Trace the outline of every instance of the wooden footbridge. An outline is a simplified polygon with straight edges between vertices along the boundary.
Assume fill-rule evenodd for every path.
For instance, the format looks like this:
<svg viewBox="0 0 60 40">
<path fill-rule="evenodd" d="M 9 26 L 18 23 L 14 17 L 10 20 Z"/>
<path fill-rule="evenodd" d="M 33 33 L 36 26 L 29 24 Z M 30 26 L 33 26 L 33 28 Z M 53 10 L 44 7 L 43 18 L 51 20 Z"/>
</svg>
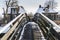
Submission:
<svg viewBox="0 0 60 40">
<path fill-rule="evenodd" d="M 39 13 L 35 13 L 34 16 L 33 15 L 31 19 L 30 16 L 25 13 L 23 14 L 21 14 L 19 15 L 7 24 L 1 29 L 3 30 L 0 30 L 0 40 L 60 40 L 60 33 L 59 35 L 60 30 L 57 30 L 60 29 L 60 27 L 54 22 L 44 15 L 45 14 Z M 5 30 L 9 29 L 8 30 L 8 31 Z M 6 31 L 5 33 L 3 32 Z M 57 27 L 58 29 L 56 29 Z"/>
</svg>

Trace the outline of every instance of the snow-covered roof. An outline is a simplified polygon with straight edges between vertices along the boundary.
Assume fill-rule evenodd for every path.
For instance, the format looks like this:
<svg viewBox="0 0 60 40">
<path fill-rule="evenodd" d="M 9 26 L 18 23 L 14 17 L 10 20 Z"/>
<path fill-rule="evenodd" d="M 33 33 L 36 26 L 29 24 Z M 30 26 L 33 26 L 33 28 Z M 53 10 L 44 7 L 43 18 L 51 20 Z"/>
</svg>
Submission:
<svg viewBox="0 0 60 40">
<path fill-rule="evenodd" d="M 42 7 L 40 8 L 38 8 L 37 13 L 39 13 L 44 12 Z"/>
<path fill-rule="evenodd" d="M 55 10 L 51 9 L 49 9 L 49 12 L 57 12 Z"/>
<path fill-rule="evenodd" d="M 49 8 L 47 13 L 57 13 L 58 12 L 57 9 L 53 9 Z M 45 14 L 45 11 L 44 12 Z"/>
<path fill-rule="evenodd" d="M 58 11 L 54 10 L 56 9 L 49 9 L 49 12 L 53 12 L 53 13 Z"/>
<path fill-rule="evenodd" d="M 20 6 L 19 8 L 19 12 L 17 13 L 26 13 L 24 8 Z"/>
</svg>

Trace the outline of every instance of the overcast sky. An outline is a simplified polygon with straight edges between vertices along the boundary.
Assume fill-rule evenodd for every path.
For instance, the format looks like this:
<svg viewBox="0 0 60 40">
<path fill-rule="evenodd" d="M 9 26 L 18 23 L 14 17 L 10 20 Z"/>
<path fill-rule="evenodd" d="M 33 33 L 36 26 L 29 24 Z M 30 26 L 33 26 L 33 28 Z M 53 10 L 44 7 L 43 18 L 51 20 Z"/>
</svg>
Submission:
<svg viewBox="0 0 60 40">
<path fill-rule="evenodd" d="M 36 12 L 37 9 L 40 4 L 43 5 L 45 4 L 43 3 L 47 0 L 18 0 L 18 4 L 23 6 L 27 12 Z M 5 9 L 5 0 L 0 0 L 0 9 L 4 7 Z M 57 1 L 58 5 L 60 5 L 60 0 L 54 0 Z M 60 10 L 60 6 L 58 6 L 57 9 Z"/>
</svg>

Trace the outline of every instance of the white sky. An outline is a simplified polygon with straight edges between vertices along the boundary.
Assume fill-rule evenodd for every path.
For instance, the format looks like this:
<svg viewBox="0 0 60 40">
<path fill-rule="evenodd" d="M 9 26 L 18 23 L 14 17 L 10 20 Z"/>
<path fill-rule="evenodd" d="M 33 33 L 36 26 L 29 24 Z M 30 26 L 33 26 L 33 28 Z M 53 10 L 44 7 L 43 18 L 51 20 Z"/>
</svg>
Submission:
<svg viewBox="0 0 60 40">
<path fill-rule="evenodd" d="M 18 4 L 23 6 L 27 12 L 34 12 L 32 13 L 36 12 L 36 11 L 41 3 L 41 5 L 44 5 L 44 2 L 47 0 L 18 0 Z M 1 9 L 1 8 L 5 8 L 5 1 L 7 0 L 0 0 L 0 11 Z M 55 0 L 58 4 L 58 5 L 57 9 L 60 10 L 60 0 Z M 0 12 L 1 14 L 1 10 Z"/>
<path fill-rule="evenodd" d="M 36 12 L 37 9 L 40 4 L 43 4 L 45 0 L 21 0 L 17 3 L 19 3 L 19 5 L 23 5 L 26 11 L 30 12 L 34 12 L 32 13 Z"/>
<path fill-rule="evenodd" d="M 28 11 L 28 13 L 31 12 L 35 13 L 37 10 L 40 4 L 43 6 L 45 1 L 48 1 L 46 0 L 18 0 L 18 4 L 24 7 L 27 13 Z M 3 12 L 2 8 L 6 8 L 5 3 L 6 0 L 0 0 L 0 18 L 4 17 L 2 16 L 2 12 Z M 59 12 L 60 10 L 60 0 L 55 0 L 58 4 L 57 8 Z"/>
<path fill-rule="evenodd" d="M 36 12 L 40 4 L 43 6 L 45 2 L 46 1 L 48 0 L 18 0 L 19 5 L 20 5 L 24 6 L 25 10 L 29 12 L 34 12 L 32 13 Z M 54 0 L 58 3 L 57 6 L 58 11 L 60 11 L 60 0 Z"/>
</svg>

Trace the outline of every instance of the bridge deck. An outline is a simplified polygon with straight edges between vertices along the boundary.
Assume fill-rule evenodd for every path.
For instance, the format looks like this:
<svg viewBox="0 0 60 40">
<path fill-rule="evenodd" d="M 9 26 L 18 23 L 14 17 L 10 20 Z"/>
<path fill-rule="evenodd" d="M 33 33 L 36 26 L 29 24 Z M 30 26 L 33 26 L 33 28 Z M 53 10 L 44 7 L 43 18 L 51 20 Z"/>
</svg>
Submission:
<svg viewBox="0 0 60 40">
<path fill-rule="evenodd" d="M 42 38 L 41 34 L 39 30 L 33 30 L 34 38 L 34 40 L 42 40 Z"/>
<path fill-rule="evenodd" d="M 25 30 L 24 28 L 19 39 L 20 40 L 45 40 L 43 35 L 42 34 L 41 30 L 40 30 L 38 25 L 33 22 L 31 22 L 28 24 L 29 25 L 25 27 Z"/>
<path fill-rule="evenodd" d="M 34 40 L 45 40 L 45 39 L 42 33 L 41 29 L 40 29 L 38 24 L 35 25 L 36 28 L 33 29 L 33 32 Z"/>
</svg>

